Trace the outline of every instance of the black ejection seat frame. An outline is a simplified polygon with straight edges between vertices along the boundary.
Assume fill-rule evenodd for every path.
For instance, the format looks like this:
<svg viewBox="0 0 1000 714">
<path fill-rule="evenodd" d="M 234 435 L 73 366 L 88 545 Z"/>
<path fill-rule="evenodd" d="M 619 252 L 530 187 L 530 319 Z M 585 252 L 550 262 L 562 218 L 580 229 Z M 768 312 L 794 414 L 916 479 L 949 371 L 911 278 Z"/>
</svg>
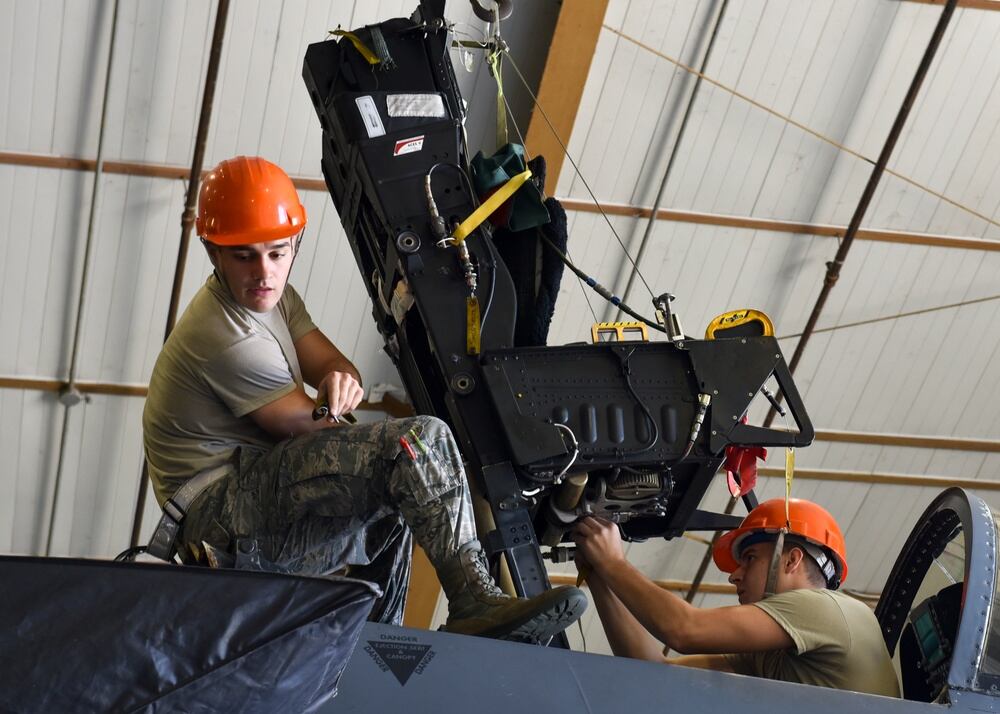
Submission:
<svg viewBox="0 0 1000 714">
<path fill-rule="evenodd" d="M 466 343 L 466 301 L 471 291 L 456 248 L 438 246 L 428 207 L 426 183 L 447 226 L 470 215 L 477 204 L 461 174 L 469 167 L 461 129 L 466 115 L 449 56 L 451 35 L 442 17 L 444 2 L 422 1 L 414 16 L 354 30 L 358 41 L 392 58 L 373 67 L 348 39 L 309 45 L 302 73 L 322 128 L 322 170 L 371 298 L 374 319 L 417 412 L 442 417 L 455 431 L 474 484 L 489 502 L 495 526 L 485 539 L 489 554 L 505 554 L 518 594 L 535 595 L 549 585 L 536 533 L 555 481 L 573 454 L 562 426 L 572 430 L 580 444 L 573 470 L 600 480 L 621 469 L 658 478 L 664 486 L 653 511 L 621 521 L 627 538 L 674 537 L 691 528 L 731 528 L 739 518 L 699 511 L 698 506 L 722 462 L 726 445 L 805 446 L 813 440 L 813 429 L 776 340 L 772 337 L 517 348 L 513 343 L 516 304 L 512 280 L 484 226 L 465 240 L 478 281 L 473 291 L 482 307 L 481 354 L 469 354 Z M 739 424 L 740 418 L 762 386 L 774 375 L 799 431 L 793 433 Z M 439 102 L 440 111 L 424 110 L 425 116 L 402 115 L 389 107 L 397 96 L 417 97 L 425 108 Z M 708 395 L 712 404 L 690 454 L 682 459 L 701 395 Z M 400 291 L 413 297 L 411 308 L 400 304 Z"/>
</svg>

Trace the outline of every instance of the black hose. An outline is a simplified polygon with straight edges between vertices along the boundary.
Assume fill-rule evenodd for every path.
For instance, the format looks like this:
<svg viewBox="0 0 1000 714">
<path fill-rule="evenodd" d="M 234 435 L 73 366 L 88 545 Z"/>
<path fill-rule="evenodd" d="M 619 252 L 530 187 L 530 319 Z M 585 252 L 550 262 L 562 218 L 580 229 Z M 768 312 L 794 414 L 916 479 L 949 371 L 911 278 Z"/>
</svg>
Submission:
<svg viewBox="0 0 1000 714">
<path fill-rule="evenodd" d="M 575 266 L 565 254 L 546 236 L 542 233 L 542 239 L 546 242 L 550 249 L 554 251 L 568 268 L 596 292 L 608 301 L 629 315 L 651 327 L 665 333 L 666 329 L 657 323 L 646 318 L 636 312 L 623 302 L 620 298 L 609 291 L 594 279 Z"/>
</svg>

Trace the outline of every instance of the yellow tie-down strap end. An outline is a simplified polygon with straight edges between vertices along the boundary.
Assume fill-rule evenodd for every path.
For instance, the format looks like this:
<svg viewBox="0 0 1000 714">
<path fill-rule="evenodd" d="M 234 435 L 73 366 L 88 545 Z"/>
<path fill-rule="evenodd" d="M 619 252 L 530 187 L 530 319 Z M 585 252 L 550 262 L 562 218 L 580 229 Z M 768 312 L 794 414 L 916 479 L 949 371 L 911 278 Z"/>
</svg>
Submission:
<svg viewBox="0 0 1000 714">
<path fill-rule="evenodd" d="M 375 65 L 380 63 L 379 59 L 362 41 L 355 33 L 339 29 L 329 31 L 330 35 L 341 37 L 346 37 L 370 65 Z"/>
<path fill-rule="evenodd" d="M 718 338 L 774 336 L 774 328 L 771 319 L 761 311 L 750 309 L 742 309 L 724 313 L 714 318 L 706 328 L 705 339 L 710 340 Z"/>
<path fill-rule="evenodd" d="M 460 243 L 516 192 L 532 175 L 530 169 L 515 175 L 485 201 L 456 228 L 452 235 L 455 243 Z"/>
</svg>

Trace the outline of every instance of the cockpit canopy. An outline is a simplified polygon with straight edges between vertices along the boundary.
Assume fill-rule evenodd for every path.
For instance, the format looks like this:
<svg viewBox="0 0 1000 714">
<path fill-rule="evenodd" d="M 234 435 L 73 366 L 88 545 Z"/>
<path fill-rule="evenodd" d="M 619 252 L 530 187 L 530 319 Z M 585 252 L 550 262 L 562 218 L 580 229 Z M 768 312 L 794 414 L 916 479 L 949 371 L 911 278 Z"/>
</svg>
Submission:
<svg viewBox="0 0 1000 714">
<path fill-rule="evenodd" d="M 952 487 L 937 497 L 920 518 L 903 548 L 890 575 L 876 611 L 888 648 L 898 665 L 905 699 L 928 702 L 952 702 L 964 693 L 995 695 L 1000 685 L 1000 620 L 993 608 L 997 586 L 996 516 L 983 500 L 963 490 Z"/>
</svg>

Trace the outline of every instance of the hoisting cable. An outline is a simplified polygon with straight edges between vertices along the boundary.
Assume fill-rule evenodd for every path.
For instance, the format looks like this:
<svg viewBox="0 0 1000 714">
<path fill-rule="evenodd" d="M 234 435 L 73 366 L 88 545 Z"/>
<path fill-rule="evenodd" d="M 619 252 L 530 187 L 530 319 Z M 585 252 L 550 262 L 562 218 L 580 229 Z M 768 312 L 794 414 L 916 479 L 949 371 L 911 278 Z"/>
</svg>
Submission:
<svg viewBox="0 0 1000 714">
<path fill-rule="evenodd" d="M 607 224 L 639 278 L 649 293 L 651 298 L 655 296 L 652 290 L 639 269 L 637 263 L 632 257 L 586 180 L 564 142 L 549 119 L 543 107 L 539 104 L 538 99 L 511 56 L 508 49 L 505 53 L 510 62 L 511 66 L 520 79 L 535 106 L 559 144 L 564 154 L 573 167 L 574 171 L 583 184 L 592 200 Z"/>
<path fill-rule="evenodd" d="M 581 288 L 582 294 L 595 323 L 600 322 L 589 296 L 587 290 L 583 287 L 585 280 L 580 273 L 574 270 Z M 507 102 L 506 97 L 504 97 L 504 104 L 507 111 L 510 115 L 511 122 L 520 140 L 521 144 L 525 149 L 526 158 L 530 158 L 524 140 L 523 135 L 517 122 L 513 112 Z M 567 255 L 562 255 L 558 250 L 556 251 L 565 264 L 570 265 L 567 261 L 570 260 L 567 248 Z M 544 190 L 544 186 L 539 186 L 540 191 Z M 553 247 L 551 241 L 549 241 L 549 245 Z M 544 233 L 539 234 L 544 238 Z"/>
<path fill-rule="evenodd" d="M 640 48 L 645 50 L 685 71 L 726 92 L 830 145 L 854 157 L 872 165 L 876 165 L 876 160 L 862 154 L 782 113 L 777 111 L 746 95 L 706 75 L 692 67 L 604 23 L 603 28 Z M 995 227 L 1000 227 L 999 222 L 955 200 L 892 169 L 886 167 L 882 171 L 955 207 L 966 212 Z"/>
<path fill-rule="evenodd" d="M 930 313 L 943 310 L 953 309 L 1000 299 L 1000 294 L 957 302 L 912 311 L 900 312 L 895 314 L 821 328 L 814 329 L 812 334 L 818 334 L 867 325 Z M 779 341 L 801 337 L 803 333 L 793 333 L 776 337 Z"/>
<path fill-rule="evenodd" d="M 523 134 L 518 124 L 514 113 L 511 109 L 505 94 L 498 92 L 498 99 L 502 101 L 503 105 L 507 112 L 520 141 L 521 146 L 525 147 L 526 156 L 530 157 L 526 147 Z M 466 48 L 474 48 L 488 50 L 493 46 L 491 42 L 487 37 L 482 40 L 466 41 L 459 41 L 453 42 L 453 47 Z M 595 323 L 600 321 L 589 298 L 586 290 L 582 288 L 583 278 L 577 273 L 578 280 L 581 284 L 582 294 Z M 514 68 L 523 83 L 524 79 L 515 65 Z M 566 256 L 561 256 L 564 262 L 568 259 Z M 484 314 L 484 322 L 488 311 L 488 307 Z M 508 49 L 504 46 L 504 51 L 509 55 Z M 513 60 L 511 60 L 513 66 Z M 529 88 L 529 94 L 531 93 Z"/>
<path fill-rule="evenodd" d="M 498 150 L 507 143 L 507 124 L 506 105 L 503 88 L 502 73 L 502 63 L 503 51 L 506 46 L 500 35 L 500 23 L 497 19 L 492 37 L 492 47 L 486 59 L 490 74 L 494 78 L 497 88 L 496 127 L 496 149 Z"/>
<path fill-rule="evenodd" d="M 636 312 L 610 291 L 572 263 L 568 257 L 546 236 L 542 233 L 542 238 L 549 247 L 575 275 L 605 299 L 629 315 L 651 327 L 660 331 L 666 333 L 666 328 L 654 321 L 648 319 Z"/>
<path fill-rule="evenodd" d="M 701 71 L 695 79 L 694 86 L 689 97 L 659 185 L 651 212 L 643 233 L 636 255 L 636 263 L 640 264 L 657 221 L 657 215 L 665 195 L 667 186 L 672 175 L 674 164 L 685 135 L 702 82 L 701 74 L 708 66 L 719 30 L 725 16 L 729 0 L 722 0 L 705 49 L 701 64 Z M 622 293 L 624 299 L 628 299 L 636 273 L 631 272 Z M 616 320 L 622 319 L 620 310 Z"/>
</svg>

